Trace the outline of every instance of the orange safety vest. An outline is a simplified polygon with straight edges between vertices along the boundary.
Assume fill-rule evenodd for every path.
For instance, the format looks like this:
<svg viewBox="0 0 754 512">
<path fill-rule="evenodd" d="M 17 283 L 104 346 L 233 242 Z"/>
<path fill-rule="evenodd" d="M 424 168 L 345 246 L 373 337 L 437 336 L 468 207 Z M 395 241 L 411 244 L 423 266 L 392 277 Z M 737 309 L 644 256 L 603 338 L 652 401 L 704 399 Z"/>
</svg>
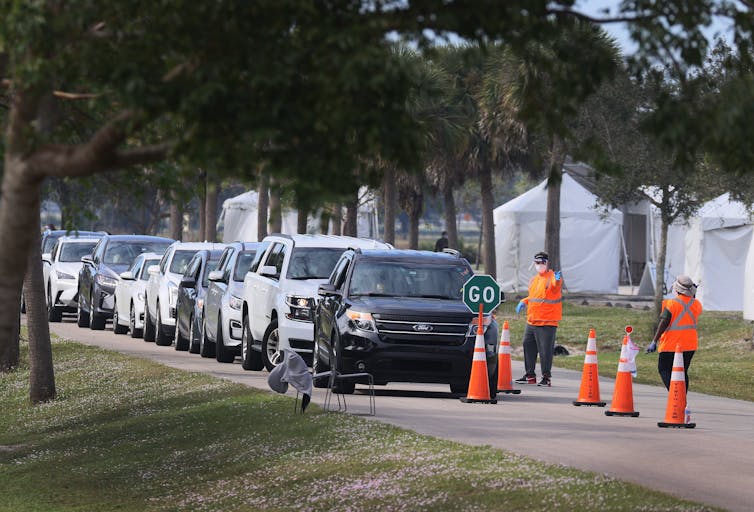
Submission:
<svg viewBox="0 0 754 512">
<path fill-rule="evenodd" d="M 658 352 L 675 352 L 676 345 L 680 345 L 681 351 L 694 351 L 698 349 L 697 327 L 698 319 L 702 311 L 702 306 L 700 302 L 692 297 L 682 295 L 678 295 L 676 298 L 663 300 L 663 309 L 667 309 L 671 314 L 671 319 L 667 328 L 660 337 Z"/>
<path fill-rule="evenodd" d="M 527 306 L 527 322 L 532 325 L 548 325 L 557 326 L 559 321 L 562 317 L 562 297 L 561 293 L 562 281 L 555 280 L 554 273 L 551 269 L 541 275 L 537 274 L 531 279 L 529 285 L 529 295 L 523 301 Z"/>
</svg>

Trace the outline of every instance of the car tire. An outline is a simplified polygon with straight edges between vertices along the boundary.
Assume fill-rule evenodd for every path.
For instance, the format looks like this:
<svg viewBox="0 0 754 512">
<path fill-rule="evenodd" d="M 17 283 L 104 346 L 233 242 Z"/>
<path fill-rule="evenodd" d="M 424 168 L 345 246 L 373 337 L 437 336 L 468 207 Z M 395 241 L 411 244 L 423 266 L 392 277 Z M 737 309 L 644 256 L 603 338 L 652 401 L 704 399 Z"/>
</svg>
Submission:
<svg viewBox="0 0 754 512">
<path fill-rule="evenodd" d="M 279 346 L 280 340 L 279 335 L 278 322 L 275 318 L 268 326 L 263 336 L 261 354 L 264 365 L 268 371 L 272 371 L 280 362 L 280 355 Z"/>
<path fill-rule="evenodd" d="M 118 308 L 117 303 L 114 303 L 113 316 L 113 330 L 114 334 L 126 334 L 129 328 L 128 325 L 124 326 L 119 323 L 120 318 L 118 314 Z"/>
<path fill-rule="evenodd" d="M 332 361 L 332 366 L 336 374 L 342 373 L 341 370 L 341 365 L 339 361 L 340 342 L 337 333 L 333 333 L 331 339 Z M 355 390 L 355 380 L 340 380 L 336 377 L 333 383 L 332 392 L 340 394 L 353 394 Z"/>
<path fill-rule="evenodd" d="M 248 317 L 244 315 L 242 326 L 242 368 L 245 370 L 258 371 L 264 369 L 264 363 L 262 359 L 261 353 L 255 351 L 252 346 L 253 342 L 248 321 Z"/>
<path fill-rule="evenodd" d="M 194 324 L 193 320 L 189 327 L 189 335 L 188 337 L 189 341 L 189 345 L 188 352 L 194 354 L 198 354 L 200 351 L 200 342 L 198 338 Z"/>
<path fill-rule="evenodd" d="M 77 326 L 81 328 L 85 328 L 89 327 L 90 321 L 90 316 L 89 312 L 84 313 L 81 301 L 81 295 L 79 297 L 77 308 Z"/>
<path fill-rule="evenodd" d="M 175 334 L 175 351 L 188 351 L 190 344 L 190 340 L 185 337 L 181 335 L 179 326 L 177 321 L 176 323 Z M 193 316 L 189 321 L 191 326 L 193 323 Z"/>
<path fill-rule="evenodd" d="M 210 358 L 215 357 L 215 343 L 211 342 L 207 337 L 203 328 L 202 328 L 199 334 L 199 338 L 200 342 L 199 352 L 200 356 L 206 358 Z"/>
<path fill-rule="evenodd" d="M 90 321 L 90 330 L 104 330 L 106 324 L 106 320 L 105 316 L 97 313 L 92 313 Z"/>
<path fill-rule="evenodd" d="M 330 370 L 330 367 L 321 361 L 320 354 L 319 344 L 315 341 L 313 350 L 312 371 L 314 375 L 326 372 Z M 313 386 L 317 388 L 325 388 L 329 387 L 330 376 L 313 377 Z"/>
<path fill-rule="evenodd" d="M 135 327 L 136 323 L 136 318 L 135 309 L 132 302 L 130 307 L 129 320 L 129 326 L 130 334 L 131 338 L 139 338 L 143 336 L 143 329 L 138 329 Z"/>
<path fill-rule="evenodd" d="M 48 318 L 49 322 L 60 322 L 62 319 L 62 313 L 61 308 L 55 306 L 53 298 L 49 286 L 47 295 L 48 299 Z"/>
<path fill-rule="evenodd" d="M 161 317 L 160 305 L 158 301 L 156 305 L 157 316 L 155 324 L 155 341 L 158 346 L 170 346 L 173 340 L 169 336 L 165 334 L 163 324 L 162 326 Z"/>
<path fill-rule="evenodd" d="M 145 300 L 145 316 L 144 323 L 143 338 L 145 342 L 154 342 L 156 336 L 154 323 L 152 321 L 151 316 L 148 309 L 146 299 Z"/>
<path fill-rule="evenodd" d="M 225 346 L 224 344 L 222 328 L 222 317 L 218 315 L 217 334 L 215 344 L 216 360 L 221 363 L 232 363 L 235 359 L 235 351 Z M 206 331 L 206 324 L 202 331 Z"/>
</svg>

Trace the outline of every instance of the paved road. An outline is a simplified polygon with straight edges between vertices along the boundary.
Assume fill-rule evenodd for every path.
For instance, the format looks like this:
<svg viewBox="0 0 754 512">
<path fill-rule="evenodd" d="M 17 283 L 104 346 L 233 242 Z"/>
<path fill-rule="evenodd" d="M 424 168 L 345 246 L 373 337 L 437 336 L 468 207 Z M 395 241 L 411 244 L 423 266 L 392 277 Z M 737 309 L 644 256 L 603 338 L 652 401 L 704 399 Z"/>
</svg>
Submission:
<svg viewBox="0 0 754 512">
<path fill-rule="evenodd" d="M 549 462 L 563 464 L 637 483 L 684 498 L 737 511 L 751 511 L 754 507 L 754 403 L 719 398 L 691 392 L 688 397 L 697 429 L 661 429 L 655 424 L 663 419 L 667 396 L 663 388 L 634 384 L 634 404 L 640 418 L 605 417 L 604 408 L 574 407 L 571 403 L 578 395 L 580 372 L 554 369 L 552 389 L 525 385 L 521 395 L 503 395 L 497 405 L 462 403 L 448 392 L 447 386 L 399 384 L 378 388 L 376 402 L 377 420 L 434 436 L 473 445 L 490 445 Z M 62 337 L 148 359 L 179 369 L 203 372 L 250 386 L 267 389 L 266 372 L 245 372 L 238 363 L 219 365 L 216 361 L 112 333 L 78 328 L 71 320 L 51 325 L 52 331 Z M 356 394 L 348 397 L 348 411 L 364 415 L 368 410 L 367 397 L 357 388 Z M 609 405 L 613 390 L 613 380 L 602 378 L 600 384 L 602 398 Z M 522 363 L 513 361 L 514 378 L 523 373 Z M 323 391 L 317 389 L 313 401 L 322 405 Z"/>
</svg>

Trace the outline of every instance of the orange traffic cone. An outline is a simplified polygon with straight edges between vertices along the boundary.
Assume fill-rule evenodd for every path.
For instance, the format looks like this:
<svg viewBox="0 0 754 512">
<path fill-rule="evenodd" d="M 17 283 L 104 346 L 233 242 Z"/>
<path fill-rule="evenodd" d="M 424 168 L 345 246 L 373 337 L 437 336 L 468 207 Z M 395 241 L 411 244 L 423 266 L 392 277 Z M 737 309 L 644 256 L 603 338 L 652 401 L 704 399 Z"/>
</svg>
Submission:
<svg viewBox="0 0 754 512">
<path fill-rule="evenodd" d="M 674 356 L 672 371 L 667 404 L 665 418 L 665 422 L 658 422 L 658 426 L 664 428 L 695 428 L 697 424 L 688 422 L 685 414 L 686 404 L 686 392 L 685 375 L 683 355 L 679 345 L 677 345 Z"/>
<path fill-rule="evenodd" d="M 580 388 L 577 400 L 572 402 L 574 406 L 595 406 L 604 407 L 607 403 L 600 400 L 598 364 L 596 338 L 595 329 L 590 329 L 588 338 Z"/>
<path fill-rule="evenodd" d="M 638 417 L 640 413 L 633 410 L 632 377 L 630 368 L 628 364 L 628 337 L 626 334 L 623 339 L 620 357 L 611 408 L 605 411 L 605 415 L 610 416 L 625 416 Z"/>
<path fill-rule="evenodd" d="M 483 305 L 480 304 L 478 319 L 478 325 L 474 348 L 467 397 L 459 399 L 465 403 L 488 403 L 497 404 L 497 399 L 491 399 L 488 373 L 486 359 L 486 352 L 484 340 L 483 313 Z"/>
<path fill-rule="evenodd" d="M 509 394 L 520 394 L 521 390 L 513 388 L 511 365 L 510 333 L 507 319 L 503 324 L 498 354 L 498 372 L 497 391 Z"/>
</svg>

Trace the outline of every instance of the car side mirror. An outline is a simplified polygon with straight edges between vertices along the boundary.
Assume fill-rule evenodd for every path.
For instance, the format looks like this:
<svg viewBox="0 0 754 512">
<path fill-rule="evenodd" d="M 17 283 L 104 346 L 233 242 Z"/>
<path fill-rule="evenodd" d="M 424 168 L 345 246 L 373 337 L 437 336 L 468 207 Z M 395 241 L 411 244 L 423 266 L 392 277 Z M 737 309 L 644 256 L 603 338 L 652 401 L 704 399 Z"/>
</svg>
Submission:
<svg viewBox="0 0 754 512">
<path fill-rule="evenodd" d="M 278 277 L 277 268 L 274 266 L 270 265 L 266 265 L 262 267 L 261 268 L 259 272 L 259 273 L 264 276 L 269 277 L 274 277 L 272 278 Z"/>
<path fill-rule="evenodd" d="M 51 255 L 50 253 L 45 253 L 43 254 L 42 255 L 42 261 L 45 263 L 52 264 Z"/>
<path fill-rule="evenodd" d="M 225 272 L 221 270 L 212 270 L 208 275 L 208 280 L 212 282 L 224 282 L 225 280 Z"/>
<path fill-rule="evenodd" d="M 124 280 L 134 280 L 135 278 L 132 272 L 128 271 L 125 271 L 119 274 L 120 278 Z"/>
<path fill-rule="evenodd" d="M 81 258 L 81 262 L 87 265 L 94 265 L 94 263 L 91 255 L 89 255 Z"/>
<path fill-rule="evenodd" d="M 193 277 L 187 276 L 183 276 L 180 282 L 180 286 L 186 288 L 194 288 L 196 285 L 196 281 Z"/>
<path fill-rule="evenodd" d="M 328 283 L 324 283 L 319 286 L 318 290 L 318 294 L 322 296 L 337 296 L 341 295 L 340 291 L 336 289 L 335 285 Z"/>
<path fill-rule="evenodd" d="M 147 271 L 149 275 L 155 275 L 159 273 L 159 265 L 153 265 L 149 267 L 148 267 Z"/>
</svg>

